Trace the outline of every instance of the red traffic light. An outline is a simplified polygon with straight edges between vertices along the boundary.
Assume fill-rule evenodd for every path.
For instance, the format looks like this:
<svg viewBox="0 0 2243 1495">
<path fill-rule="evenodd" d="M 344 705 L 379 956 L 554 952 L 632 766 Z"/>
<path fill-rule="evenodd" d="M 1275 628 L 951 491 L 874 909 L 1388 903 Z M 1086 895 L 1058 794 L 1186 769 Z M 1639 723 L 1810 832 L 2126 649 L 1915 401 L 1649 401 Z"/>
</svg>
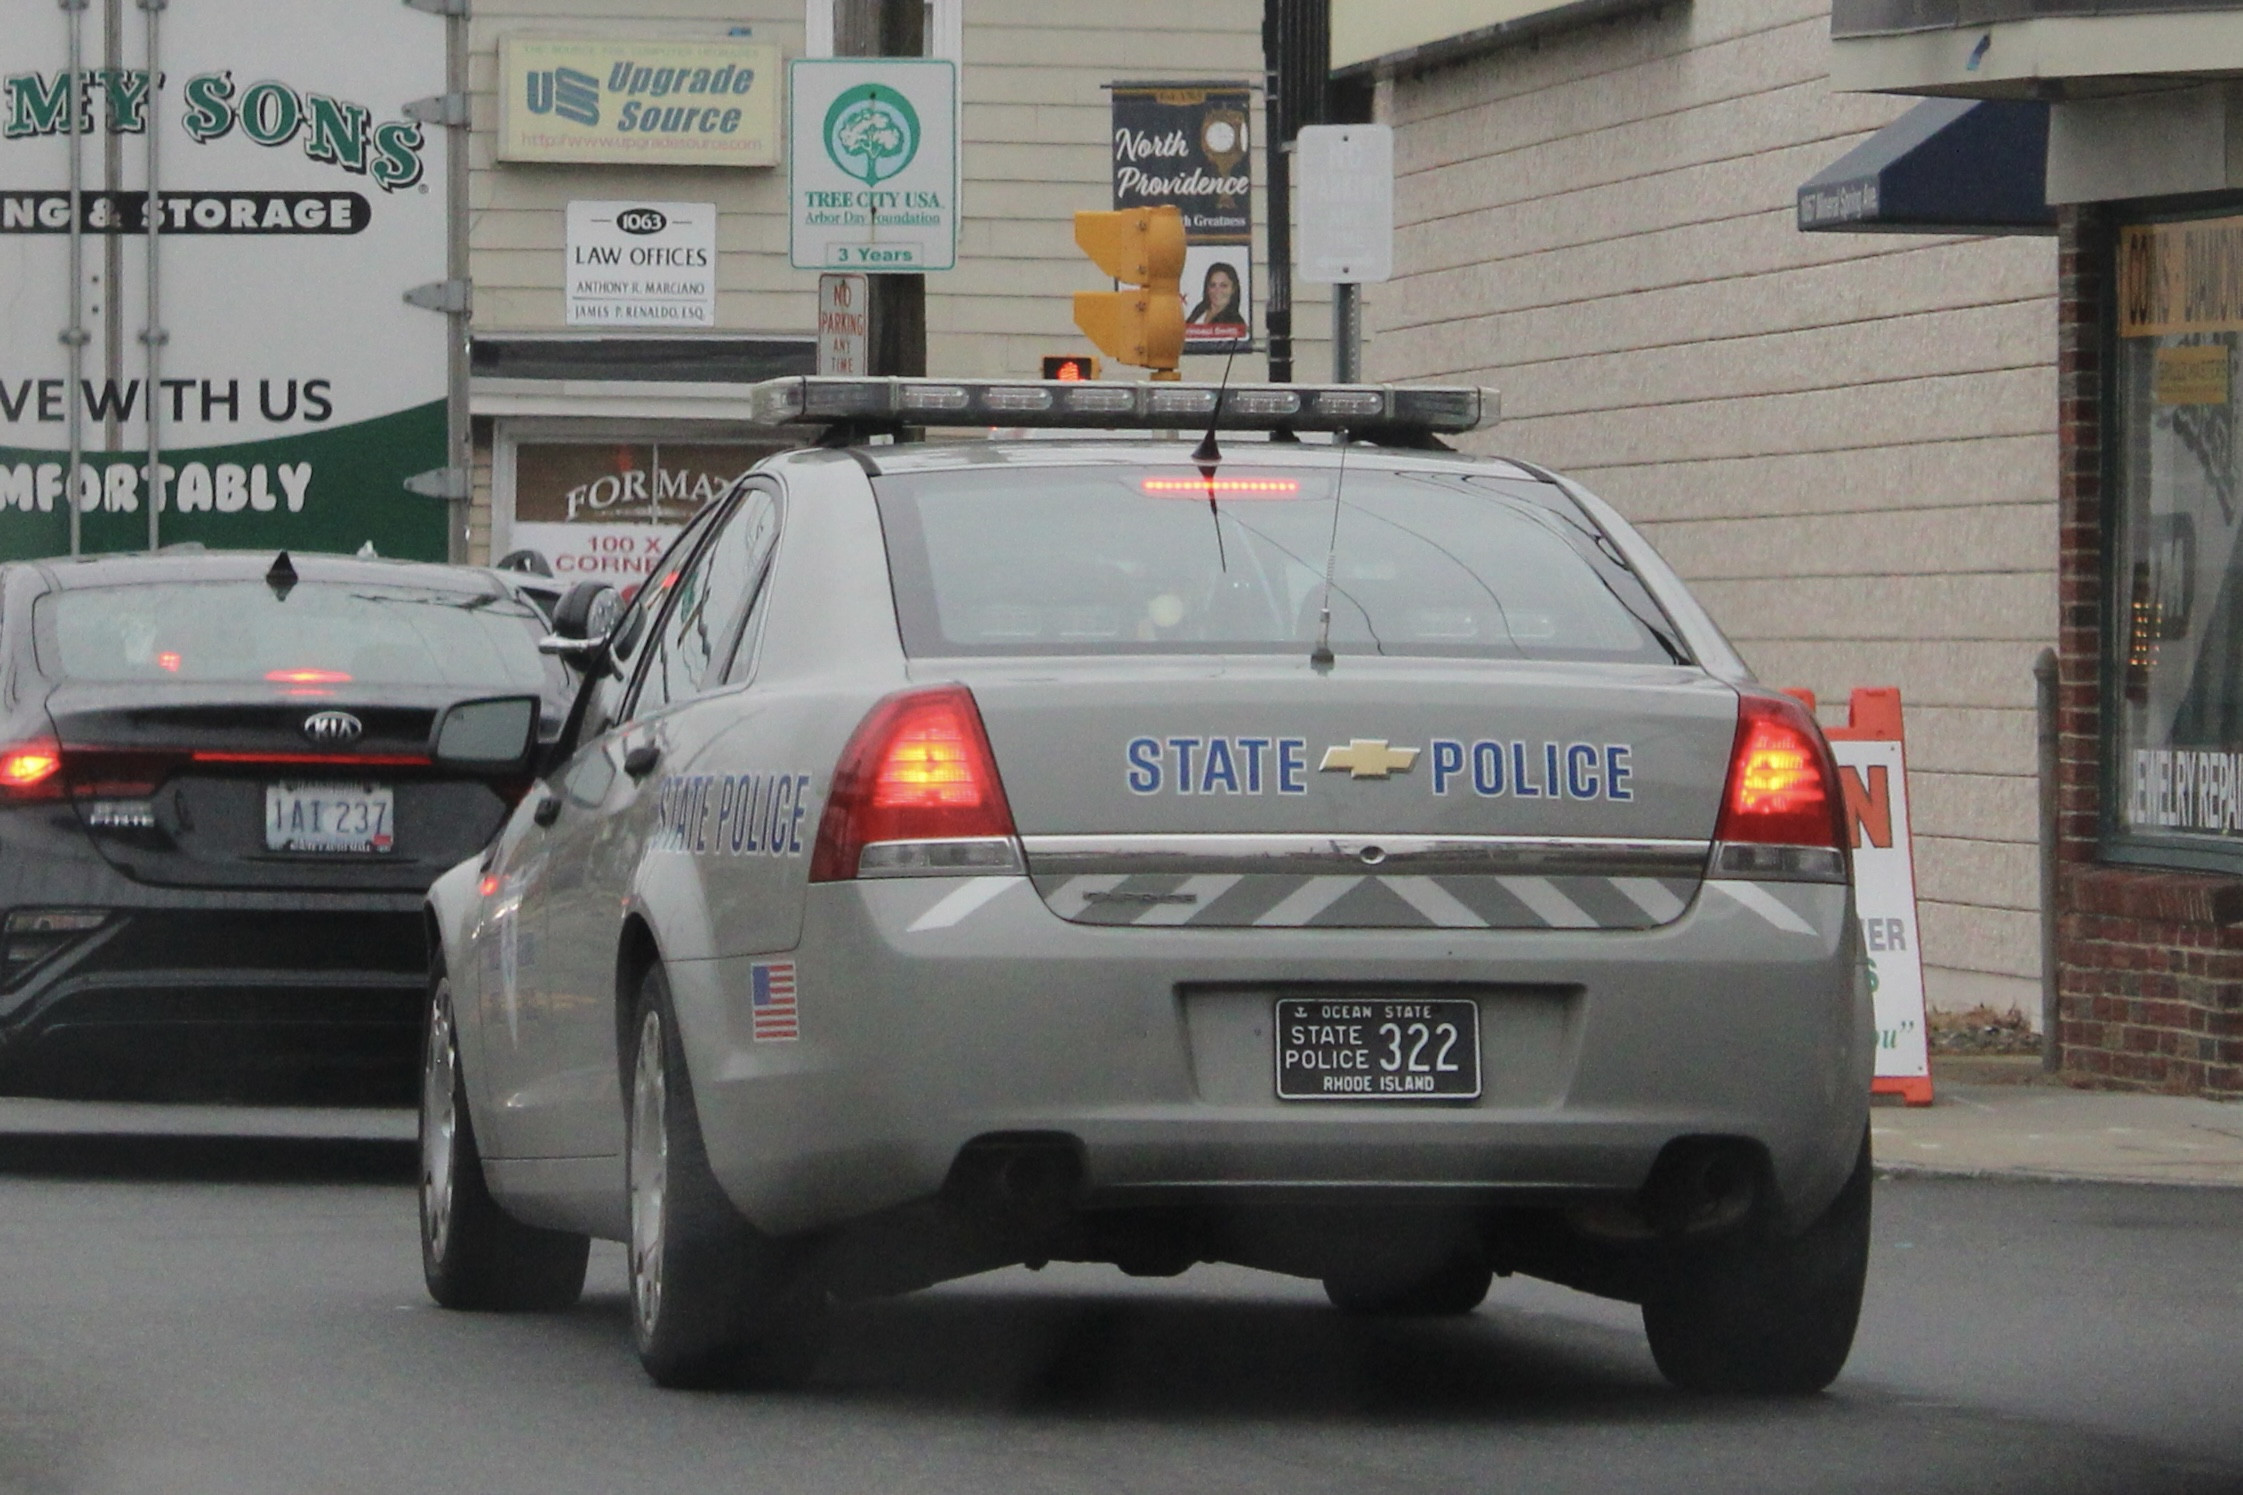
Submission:
<svg viewBox="0 0 2243 1495">
<path fill-rule="evenodd" d="M 1041 360 L 1042 378 L 1048 381 L 1073 382 L 1095 382 L 1100 376 L 1099 362 L 1095 357 L 1075 355 L 1071 356 L 1046 356 Z"/>
</svg>

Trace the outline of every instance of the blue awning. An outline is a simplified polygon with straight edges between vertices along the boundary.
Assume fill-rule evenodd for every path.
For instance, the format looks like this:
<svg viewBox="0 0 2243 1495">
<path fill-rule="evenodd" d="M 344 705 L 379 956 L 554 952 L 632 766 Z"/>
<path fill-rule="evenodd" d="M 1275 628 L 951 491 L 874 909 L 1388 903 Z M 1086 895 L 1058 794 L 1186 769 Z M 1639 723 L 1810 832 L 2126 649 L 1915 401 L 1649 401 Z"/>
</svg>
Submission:
<svg viewBox="0 0 2243 1495">
<path fill-rule="evenodd" d="M 1797 195 L 1797 227 L 1805 232 L 1915 232 L 2054 233 L 2057 218 L 2045 199 L 2049 108 L 2046 102 L 1933 98 L 1920 103 L 1801 186 Z"/>
</svg>

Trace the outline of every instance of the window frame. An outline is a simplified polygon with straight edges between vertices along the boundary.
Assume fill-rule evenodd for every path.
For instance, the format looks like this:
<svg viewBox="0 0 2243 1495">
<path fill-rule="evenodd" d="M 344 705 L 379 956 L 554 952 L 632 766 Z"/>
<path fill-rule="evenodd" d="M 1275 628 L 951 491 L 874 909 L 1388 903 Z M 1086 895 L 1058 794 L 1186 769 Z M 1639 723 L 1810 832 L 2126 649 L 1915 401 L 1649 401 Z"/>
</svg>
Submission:
<svg viewBox="0 0 2243 1495">
<path fill-rule="evenodd" d="M 2203 832 L 2147 831 L 2125 828 L 2119 808 L 2130 791 L 2123 759 L 2126 661 L 2129 644 L 2130 583 L 2123 576 L 2123 547 L 2132 496 L 2125 483 L 2125 381 L 2121 376 L 2122 339 L 2119 330 L 2121 229 L 2131 227 L 2230 217 L 2243 213 L 2243 198 L 2230 198 L 2209 204 L 2142 203 L 2098 223 L 2090 251 L 2103 270 L 2096 342 L 2102 375 L 2095 405 L 2098 428 L 2097 480 L 2103 499 L 2098 525 L 2099 557 L 2095 568 L 2101 588 L 2097 692 L 2099 719 L 2096 737 L 2097 858 L 2104 863 L 2243 875 L 2243 836 L 2223 837 Z"/>
<path fill-rule="evenodd" d="M 748 621 L 762 595 L 777 548 L 776 532 L 769 548 L 753 569 L 744 591 L 745 601 L 737 616 L 725 621 L 698 688 L 649 710 L 642 708 L 647 674 L 657 644 L 679 599 L 676 594 L 664 599 L 659 615 L 651 621 L 646 637 L 647 647 L 634 666 L 630 687 L 617 718 L 618 725 L 637 722 L 739 683 L 732 674 Z M 769 496 L 783 532 L 784 515 L 778 486 L 767 478 L 747 477 L 706 510 L 716 516 L 699 537 L 685 567 L 698 568 L 754 495 Z"/>
</svg>

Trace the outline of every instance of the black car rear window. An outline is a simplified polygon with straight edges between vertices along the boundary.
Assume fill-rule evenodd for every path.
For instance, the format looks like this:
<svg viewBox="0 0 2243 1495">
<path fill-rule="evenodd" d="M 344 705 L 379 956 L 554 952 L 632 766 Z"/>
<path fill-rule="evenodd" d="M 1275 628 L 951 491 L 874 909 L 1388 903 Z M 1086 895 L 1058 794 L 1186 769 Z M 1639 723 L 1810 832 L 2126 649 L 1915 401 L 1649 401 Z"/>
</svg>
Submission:
<svg viewBox="0 0 2243 1495">
<path fill-rule="evenodd" d="M 1108 655 L 1178 653 L 1307 653 L 1319 638 L 1330 562 L 1330 646 L 1339 654 L 1672 662 L 1682 657 L 1675 630 L 1580 509 L 1552 486 L 1473 474 L 1348 470 L 1343 481 L 1332 469 L 1261 469 L 1226 462 L 1211 480 L 1193 466 L 988 467 L 886 476 L 875 480 L 905 647 L 911 655 Z"/>
<path fill-rule="evenodd" d="M 510 597 L 420 586 L 300 581 L 281 595 L 262 581 L 159 582 L 74 588 L 41 596 L 33 610 L 40 669 L 51 677 L 92 682 L 164 681 L 298 685 L 341 684 L 462 687 L 540 693 L 550 688 L 553 665 L 536 650 L 543 623 L 532 607 Z"/>
</svg>

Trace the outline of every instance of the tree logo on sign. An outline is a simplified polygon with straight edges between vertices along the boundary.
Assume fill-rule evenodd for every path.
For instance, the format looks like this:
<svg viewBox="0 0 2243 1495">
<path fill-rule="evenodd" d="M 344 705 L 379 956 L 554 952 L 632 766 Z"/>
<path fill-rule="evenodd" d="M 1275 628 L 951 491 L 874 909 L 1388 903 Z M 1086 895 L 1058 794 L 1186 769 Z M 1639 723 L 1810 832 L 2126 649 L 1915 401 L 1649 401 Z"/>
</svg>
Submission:
<svg viewBox="0 0 2243 1495">
<path fill-rule="evenodd" d="M 824 144 L 830 158 L 845 173 L 864 182 L 869 188 L 900 173 L 915 158 L 921 141 L 921 125 L 915 109 L 903 94 L 882 84 L 868 83 L 847 88 L 829 109 L 824 126 Z"/>
</svg>

